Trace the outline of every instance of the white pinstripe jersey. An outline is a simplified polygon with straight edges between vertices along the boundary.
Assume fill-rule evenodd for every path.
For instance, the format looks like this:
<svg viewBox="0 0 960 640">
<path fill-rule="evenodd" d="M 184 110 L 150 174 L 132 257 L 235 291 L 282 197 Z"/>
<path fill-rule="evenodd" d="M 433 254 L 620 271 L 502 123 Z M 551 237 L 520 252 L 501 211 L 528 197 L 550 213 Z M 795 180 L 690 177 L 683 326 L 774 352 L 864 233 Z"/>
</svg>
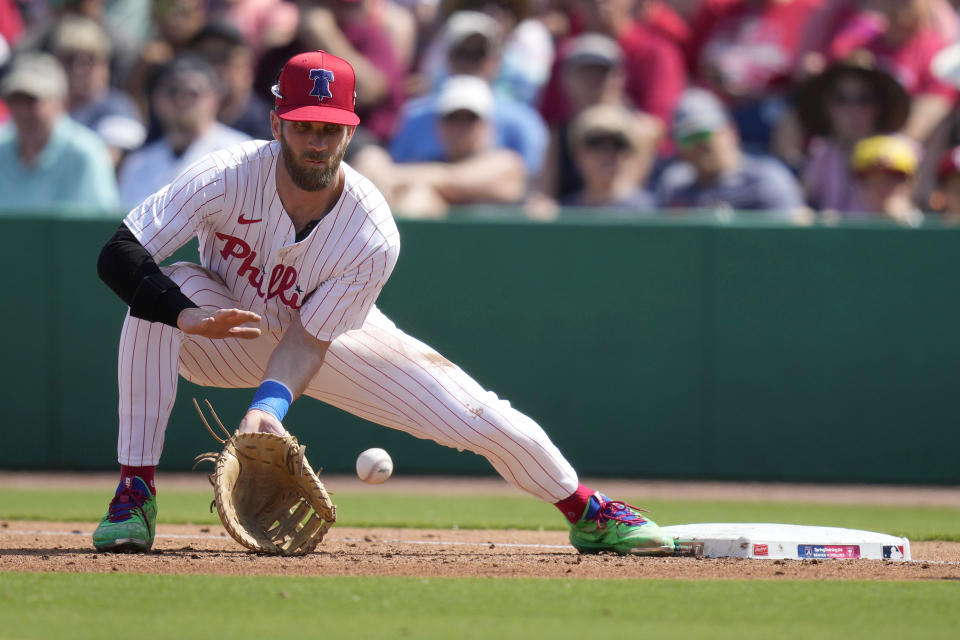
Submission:
<svg viewBox="0 0 960 640">
<path fill-rule="evenodd" d="M 342 194 L 332 209 L 302 242 L 295 242 L 295 227 L 280 202 L 274 179 L 281 152 L 278 141 L 250 141 L 210 154 L 191 167 L 128 214 L 124 222 L 159 264 L 196 235 L 199 239 L 200 264 L 220 276 L 236 298 L 240 307 L 262 315 L 266 332 L 282 333 L 293 312 L 299 312 L 304 328 L 320 340 L 331 341 L 345 331 L 360 328 L 395 265 L 399 250 L 399 235 L 388 204 L 373 183 L 342 162 L 345 180 Z"/>
</svg>

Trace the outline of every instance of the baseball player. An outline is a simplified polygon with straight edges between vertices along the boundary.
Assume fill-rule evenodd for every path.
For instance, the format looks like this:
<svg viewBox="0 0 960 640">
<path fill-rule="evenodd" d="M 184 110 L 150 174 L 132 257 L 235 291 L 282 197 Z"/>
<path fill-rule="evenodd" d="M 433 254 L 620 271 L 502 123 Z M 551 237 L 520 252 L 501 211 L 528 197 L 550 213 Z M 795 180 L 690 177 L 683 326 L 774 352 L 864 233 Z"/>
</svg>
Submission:
<svg viewBox="0 0 960 640">
<path fill-rule="evenodd" d="M 93 537 L 94 547 L 104 551 L 148 551 L 153 543 L 158 502 L 154 477 L 179 377 L 204 386 L 256 388 L 252 403 L 239 425 L 239 432 L 261 431 L 285 434 L 282 421 L 292 401 L 305 394 L 377 423 L 485 456 L 505 480 L 542 500 L 555 504 L 571 524 L 570 542 L 581 552 L 613 551 L 638 555 L 671 554 L 674 541 L 634 508 L 579 484 L 576 473 L 539 426 L 428 346 L 402 332 L 373 304 L 397 262 L 399 235 L 387 203 L 371 182 L 341 161 L 357 125 L 354 70 L 348 62 L 323 51 L 299 54 L 287 62 L 274 89 L 275 108 L 270 117 L 274 141 L 251 141 L 210 154 L 131 211 L 100 253 L 98 274 L 129 306 L 119 344 L 119 459 L 122 474 L 117 491 Z M 195 235 L 199 240 L 200 264 L 178 263 L 161 269 L 158 264 Z"/>
</svg>

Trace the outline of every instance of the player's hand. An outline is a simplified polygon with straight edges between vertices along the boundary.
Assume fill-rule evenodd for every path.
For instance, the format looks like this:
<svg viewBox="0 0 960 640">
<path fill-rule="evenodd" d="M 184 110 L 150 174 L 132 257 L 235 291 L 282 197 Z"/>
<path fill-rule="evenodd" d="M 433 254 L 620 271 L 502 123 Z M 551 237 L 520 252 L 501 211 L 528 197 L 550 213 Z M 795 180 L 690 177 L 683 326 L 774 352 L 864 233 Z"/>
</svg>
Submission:
<svg viewBox="0 0 960 640">
<path fill-rule="evenodd" d="M 259 323 L 261 318 L 258 314 L 248 311 L 237 309 L 222 309 L 214 311 L 198 308 L 188 308 L 180 312 L 177 321 L 177 325 L 184 333 L 211 338 L 231 338 L 254 339 L 261 335 L 260 327 L 248 326 L 242 326 L 248 323 Z"/>
<path fill-rule="evenodd" d="M 238 428 L 238 433 L 265 432 L 283 436 L 288 433 L 280 421 L 274 416 L 266 412 L 256 409 L 249 409 Z"/>
</svg>

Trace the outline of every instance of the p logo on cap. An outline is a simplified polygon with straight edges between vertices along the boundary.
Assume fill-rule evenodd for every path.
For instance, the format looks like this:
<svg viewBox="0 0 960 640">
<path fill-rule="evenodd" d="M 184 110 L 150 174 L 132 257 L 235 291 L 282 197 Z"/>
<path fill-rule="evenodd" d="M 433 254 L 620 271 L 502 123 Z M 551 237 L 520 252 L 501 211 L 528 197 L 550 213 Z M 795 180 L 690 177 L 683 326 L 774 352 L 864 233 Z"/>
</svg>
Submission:
<svg viewBox="0 0 960 640">
<path fill-rule="evenodd" d="M 310 69 L 310 78 L 314 80 L 314 86 L 310 94 L 318 97 L 320 101 L 326 98 L 332 98 L 333 96 L 329 84 L 335 80 L 334 73 L 327 69 Z"/>
<path fill-rule="evenodd" d="M 322 51 L 315 51 L 296 55 L 288 61 L 281 72 L 278 83 L 273 89 L 278 116 L 282 119 L 292 121 L 312 121 L 348 125 L 358 125 L 359 118 L 354 111 L 356 78 L 353 68 L 346 60 Z"/>
</svg>

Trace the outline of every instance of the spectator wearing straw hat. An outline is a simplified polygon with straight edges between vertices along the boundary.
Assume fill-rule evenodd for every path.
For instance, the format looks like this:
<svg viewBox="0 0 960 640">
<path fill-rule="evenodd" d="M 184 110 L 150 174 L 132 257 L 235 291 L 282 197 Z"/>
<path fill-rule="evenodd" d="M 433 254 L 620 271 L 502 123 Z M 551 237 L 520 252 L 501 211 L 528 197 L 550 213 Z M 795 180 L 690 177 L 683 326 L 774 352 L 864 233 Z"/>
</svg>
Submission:
<svg viewBox="0 0 960 640">
<path fill-rule="evenodd" d="M 880 135 L 861 140 L 853 149 L 851 164 L 857 176 L 859 188 L 867 208 L 872 212 L 875 219 L 888 219 L 907 226 L 918 226 L 923 220 L 923 215 L 913 202 L 912 197 L 915 179 L 919 163 L 915 142 L 901 136 Z"/>
<path fill-rule="evenodd" d="M 850 162 L 853 149 L 859 140 L 880 134 L 891 134 L 900 130 L 906 122 L 910 106 L 909 98 L 899 82 L 891 75 L 877 68 L 850 61 L 832 64 L 826 71 L 803 84 L 796 93 L 796 109 L 804 132 L 812 138 L 807 150 L 802 179 L 808 204 L 815 209 L 835 212 L 840 218 L 863 218 L 869 216 L 869 209 L 861 197 Z"/>
<path fill-rule="evenodd" d="M 22 53 L 14 59 L 8 72 L 0 83 L 0 95 L 10 108 L 11 122 L 0 128 L 0 191 L 3 195 L 1 206 L 5 208 L 33 208 L 70 205 L 74 215 L 85 209 L 111 209 L 117 205 L 117 188 L 111 159 L 104 144 L 95 133 L 66 116 L 67 79 L 56 58 L 44 53 Z"/>
<path fill-rule="evenodd" d="M 533 216 L 548 218 L 555 214 L 556 202 L 562 202 L 585 186 L 569 144 L 569 127 L 574 118 L 590 107 L 603 104 L 630 108 L 636 123 L 636 129 L 644 140 L 644 146 L 655 144 L 660 138 L 663 126 L 654 116 L 635 110 L 626 90 L 628 63 L 620 46 L 614 39 L 599 33 L 586 33 L 566 41 L 560 50 L 559 81 L 566 99 L 566 111 L 561 115 L 558 111 L 552 126 L 543 171 L 537 183 L 537 191 L 528 204 L 528 210 Z M 650 162 L 642 169 L 643 177 L 652 169 L 653 158 L 649 157 Z"/>
<path fill-rule="evenodd" d="M 909 116 L 901 132 L 922 143 L 926 141 L 935 128 L 950 111 L 957 98 L 957 90 L 936 76 L 931 66 L 933 59 L 948 43 L 938 28 L 937 2 L 933 0 L 866 0 L 860 3 L 862 11 L 851 18 L 838 31 L 829 47 L 829 54 L 832 59 L 847 59 L 852 55 L 868 53 L 893 74 L 904 87 L 911 99 Z"/>
<path fill-rule="evenodd" d="M 62 64 L 68 80 L 68 107 L 71 118 L 95 131 L 104 141 L 109 149 L 115 166 L 119 164 L 125 154 L 140 147 L 146 138 L 146 130 L 136 106 L 128 93 L 111 86 L 111 45 L 106 33 L 97 22 L 84 16 L 68 15 L 61 19 L 52 29 L 49 48 Z"/>
<path fill-rule="evenodd" d="M 583 179 L 584 188 L 562 200 L 563 206 L 614 209 L 631 216 L 648 214 L 656 208 L 653 194 L 638 185 L 645 168 L 650 162 L 649 157 L 655 153 L 654 145 L 644 140 L 633 114 L 623 106 L 597 105 L 582 112 L 573 122 L 569 131 L 569 145 L 573 153 L 573 159 Z"/>
</svg>

